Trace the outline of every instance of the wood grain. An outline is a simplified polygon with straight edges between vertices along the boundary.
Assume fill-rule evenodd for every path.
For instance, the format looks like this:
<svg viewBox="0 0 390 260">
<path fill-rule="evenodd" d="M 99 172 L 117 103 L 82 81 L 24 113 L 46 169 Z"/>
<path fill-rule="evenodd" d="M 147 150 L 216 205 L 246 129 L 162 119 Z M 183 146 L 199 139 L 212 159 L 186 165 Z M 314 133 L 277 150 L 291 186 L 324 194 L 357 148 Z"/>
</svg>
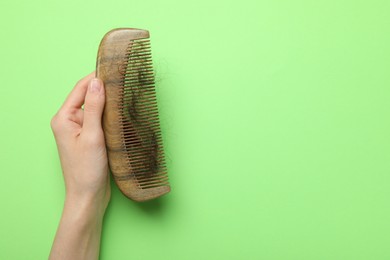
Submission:
<svg viewBox="0 0 390 260">
<path fill-rule="evenodd" d="M 131 157 L 135 155 L 129 152 L 129 148 L 126 144 L 124 133 L 131 122 L 124 124 L 123 117 L 123 106 L 128 100 L 123 101 L 124 84 L 125 72 L 128 65 L 129 54 L 134 40 L 149 38 L 149 32 L 145 30 L 126 28 L 112 30 L 107 33 L 102 40 L 99 49 L 97 57 L 96 74 L 105 84 L 106 96 L 106 100 L 103 118 L 103 127 L 107 149 L 110 168 L 116 184 L 123 194 L 129 198 L 136 201 L 145 201 L 159 197 L 169 192 L 170 188 L 169 184 L 165 181 L 160 183 L 160 179 L 166 175 L 166 173 L 153 173 L 146 170 L 135 173 L 135 164 Z M 159 147 L 159 159 L 164 157 L 162 147 Z M 155 129 L 158 135 L 160 132 L 159 123 Z M 142 87 L 142 83 L 138 82 L 138 86 Z M 147 160 L 144 155 L 141 160 Z M 135 162 L 139 165 L 139 160 Z"/>
</svg>

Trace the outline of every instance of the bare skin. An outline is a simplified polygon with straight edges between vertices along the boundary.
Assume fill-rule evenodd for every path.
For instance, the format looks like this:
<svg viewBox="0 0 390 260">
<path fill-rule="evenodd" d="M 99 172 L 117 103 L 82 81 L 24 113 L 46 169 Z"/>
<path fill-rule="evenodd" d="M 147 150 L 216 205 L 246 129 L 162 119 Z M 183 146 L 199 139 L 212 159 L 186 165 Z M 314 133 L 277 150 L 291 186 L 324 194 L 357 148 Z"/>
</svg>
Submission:
<svg viewBox="0 0 390 260">
<path fill-rule="evenodd" d="M 61 259 L 98 259 L 99 255 L 101 231 L 104 214 L 110 199 L 110 186 L 108 170 L 108 163 L 103 132 L 101 124 L 101 119 L 105 100 L 103 83 L 98 79 L 94 79 L 94 72 L 79 81 L 76 85 L 52 120 L 51 125 L 55 138 L 62 167 L 66 191 L 65 201 L 62 215 L 49 258 L 53 260 Z"/>
</svg>

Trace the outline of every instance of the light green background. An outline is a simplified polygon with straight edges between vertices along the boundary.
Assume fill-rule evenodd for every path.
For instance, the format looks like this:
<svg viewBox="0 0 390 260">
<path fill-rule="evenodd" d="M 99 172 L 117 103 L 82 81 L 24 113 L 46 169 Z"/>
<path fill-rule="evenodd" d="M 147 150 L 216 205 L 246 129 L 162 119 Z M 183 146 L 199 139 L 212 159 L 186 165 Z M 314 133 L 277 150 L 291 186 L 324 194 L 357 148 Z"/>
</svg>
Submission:
<svg viewBox="0 0 390 260">
<path fill-rule="evenodd" d="M 168 0 L 57 1 L 49 0 L 28 1 L 0 0 L 0 71 L 1 75 L 0 98 L 0 161 L 0 259 L 47 259 L 60 216 L 64 197 L 63 181 L 55 144 L 49 122 L 77 80 L 94 70 L 97 48 L 101 38 L 109 30 L 118 26 L 150 29 L 160 111 L 172 192 L 161 200 L 140 205 L 128 200 L 114 187 L 111 203 L 106 214 L 102 238 L 101 259 L 253 259 L 276 260 L 390 260 L 390 33 L 390 2 L 386 0 L 315 0 L 190 1 Z"/>
</svg>

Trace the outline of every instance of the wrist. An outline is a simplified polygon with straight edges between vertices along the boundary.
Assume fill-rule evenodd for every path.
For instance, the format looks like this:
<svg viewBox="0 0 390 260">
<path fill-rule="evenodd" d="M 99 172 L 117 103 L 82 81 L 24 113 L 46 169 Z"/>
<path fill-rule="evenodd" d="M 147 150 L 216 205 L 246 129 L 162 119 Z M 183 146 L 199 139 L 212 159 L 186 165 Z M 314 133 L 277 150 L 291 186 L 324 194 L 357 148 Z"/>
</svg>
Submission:
<svg viewBox="0 0 390 260">
<path fill-rule="evenodd" d="M 76 196 L 73 194 L 67 193 L 65 200 L 64 208 L 50 258 L 51 259 L 98 259 L 101 232 L 105 208 L 98 204 L 96 199 L 94 197 Z"/>
<path fill-rule="evenodd" d="M 91 194 L 87 194 L 79 195 L 71 193 L 67 193 L 65 198 L 64 211 L 63 213 L 64 217 L 70 217 L 77 221 L 81 223 L 94 222 L 102 222 L 103 218 L 107 205 L 107 203 L 105 203 L 100 199 L 97 198 Z"/>
</svg>

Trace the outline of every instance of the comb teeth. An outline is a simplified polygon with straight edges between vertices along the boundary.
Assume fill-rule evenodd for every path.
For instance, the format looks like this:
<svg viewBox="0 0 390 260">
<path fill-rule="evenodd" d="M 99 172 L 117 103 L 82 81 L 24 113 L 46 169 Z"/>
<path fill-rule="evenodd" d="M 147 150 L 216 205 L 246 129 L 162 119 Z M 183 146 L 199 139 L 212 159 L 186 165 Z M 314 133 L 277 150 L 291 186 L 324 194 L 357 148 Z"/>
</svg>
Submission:
<svg viewBox="0 0 390 260">
<path fill-rule="evenodd" d="M 141 202 L 156 198 L 170 192 L 159 121 L 152 60 L 149 37 L 149 32 L 145 30 L 130 28 L 113 29 L 105 35 L 100 44 L 97 58 L 96 75 L 103 80 L 105 87 L 106 99 L 103 117 L 103 127 L 105 138 L 110 169 L 115 182 L 122 193 L 130 199 Z"/>
<path fill-rule="evenodd" d="M 133 178 L 136 182 L 139 189 L 147 189 L 169 185 L 163 149 L 158 113 L 151 54 L 149 39 L 136 39 L 129 42 L 125 57 L 126 61 L 121 72 L 123 76 L 122 83 L 123 88 L 119 91 L 119 98 L 118 107 L 120 111 L 119 117 L 122 135 L 122 139 L 126 152 L 126 160 L 131 171 L 131 176 L 121 176 L 120 179 Z"/>
</svg>

